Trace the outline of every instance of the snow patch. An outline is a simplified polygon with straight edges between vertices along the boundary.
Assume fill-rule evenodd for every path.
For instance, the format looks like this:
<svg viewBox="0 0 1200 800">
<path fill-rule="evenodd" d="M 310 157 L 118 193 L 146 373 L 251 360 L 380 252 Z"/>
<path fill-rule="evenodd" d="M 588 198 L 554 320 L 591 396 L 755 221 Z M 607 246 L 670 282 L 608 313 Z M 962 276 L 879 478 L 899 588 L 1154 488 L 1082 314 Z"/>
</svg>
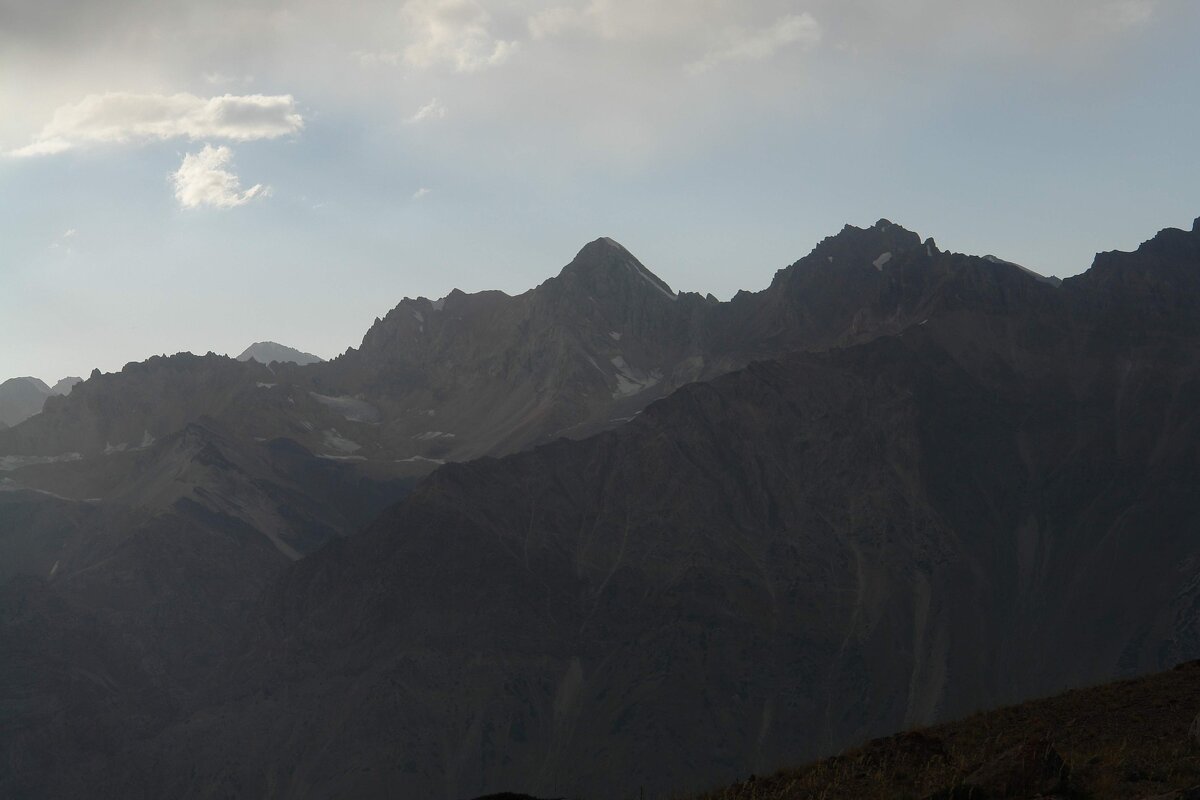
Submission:
<svg viewBox="0 0 1200 800">
<path fill-rule="evenodd" d="M 319 458 L 330 460 L 345 461 L 367 461 L 366 457 L 354 455 L 342 455 L 322 454 L 318 454 Z"/>
<path fill-rule="evenodd" d="M 882 254 L 873 261 L 873 265 L 877 270 L 882 271 L 885 265 L 889 263 L 892 259 L 892 254 L 890 251 Z"/>
<path fill-rule="evenodd" d="M 441 465 L 447 463 L 442 459 L 430 458 L 418 455 L 402 459 L 395 459 L 396 463 L 427 462 Z"/>
<path fill-rule="evenodd" d="M 106 446 L 104 451 L 104 455 L 109 455 L 127 450 L 129 446 L 127 443 L 121 443 L 116 445 L 112 445 L 106 442 Z"/>
<path fill-rule="evenodd" d="M 45 490 L 28 487 L 23 486 L 9 479 L 0 479 L 0 491 L 5 492 L 30 492 L 60 500 L 71 502 L 79 502 L 74 499 L 50 492 Z M 88 499 L 81 502 L 99 502 L 99 499 Z"/>
<path fill-rule="evenodd" d="M 413 309 L 412 313 L 415 319 L 420 323 L 424 323 L 424 318 L 421 312 Z"/>
<path fill-rule="evenodd" d="M 428 441 L 440 438 L 455 438 L 455 434 L 438 431 L 427 431 L 413 436 L 412 438 L 419 441 Z"/>
<path fill-rule="evenodd" d="M 331 449 L 343 454 L 351 454 L 361 449 L 361 445 L 342 436 L 334 428 L 323 432 L 323 443 Z"/>
<path fill-rule="evenodd" d="M 622 333 L 614 331 L 610 331 L 609 336 L 615 341 L 620 341 L 622 337 Z"/>
<path fill-rule="evenodd" d="M 647 373 L 631 366 L 619 355 L 609 360 L 617 371 L 615 376 L 617 385 L 613 393 L 614 399 L 632 396 L 652 387 L 661 382 L 663 376 L 661 370 L 655 369 Z"/>
<path fill-rule="evenodd" d="M 380 412 L 375 407 L 358 397 L 350 396 L 327 396 L 312 392 L 308 392 L 314 399 L 350 421 L 374 424 L 380 421 Z"/>
<path fill-rule="evenodd" d="M 275 383 L 256 382 L 256 386 L 259 388 L 263 388 L 268 389 L 273 388 L 278 385 Z"/>
</svg>

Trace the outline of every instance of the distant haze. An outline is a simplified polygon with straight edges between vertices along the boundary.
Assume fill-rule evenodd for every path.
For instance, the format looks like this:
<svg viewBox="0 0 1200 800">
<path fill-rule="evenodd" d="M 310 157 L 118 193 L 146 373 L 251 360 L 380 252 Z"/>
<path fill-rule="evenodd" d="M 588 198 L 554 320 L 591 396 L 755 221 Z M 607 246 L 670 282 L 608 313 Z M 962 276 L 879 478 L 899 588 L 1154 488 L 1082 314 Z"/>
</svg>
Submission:
<svg viewBox="0 0 1200 800">
<path fill-rule="evenodd" d="M 358 344 L 370 324 L 406 296 L 442 297 L 452 289 L 524 292 L 568 262 L 585 242 L 612 235 L 674 288 L 728 297 L 741 287 L 757 287 L 847 222 L 865 226 L 882 216 L 936 238 L 943 249 L 990 254 L 1060 278 L 1086 269 L 1096 249 L 1133 249 L 1148 232 L 1167 225 L 1187 227 L 1200 210 L 1200 104 L 1191 101 L 1200 64 L 1200 5 L 1188 0 L 1062 0 L 1058 2 L 763 0 L 754 3 L 614 0 L 415 0 L 334 5 L 221 0 L 208 4 L 70 1 L 7 4 L 0 30 L 0 72 L 21 78 L 0 82 L 0 352 L 0 377 L 35 375 L 49 381 L 176 351 L 239 353 L 250 342 L 272 340 L 328 358 Z"/>
<path fill-rule="evenodd" d="M 308 353 L 302 352 L 291 347 L 268 341 L 255 343 L 242 352 L 236 359 L 243 361 L 254 360 L 264 364 L 269 364 L 273 362 L 289 362 L 304 365 L 323 361 L 321 357 Z"/>
<path fill-rule="evenodd" d="M 0 381 L 0 423 L 11 427 L 41 411 L 46 399 L 51 396 L 69 393 L 74 385 L 82 380 L 77 377 L 67 377 L 56 382 L 52 387 L 36 377 L 24 376 Z"/>
</svg>

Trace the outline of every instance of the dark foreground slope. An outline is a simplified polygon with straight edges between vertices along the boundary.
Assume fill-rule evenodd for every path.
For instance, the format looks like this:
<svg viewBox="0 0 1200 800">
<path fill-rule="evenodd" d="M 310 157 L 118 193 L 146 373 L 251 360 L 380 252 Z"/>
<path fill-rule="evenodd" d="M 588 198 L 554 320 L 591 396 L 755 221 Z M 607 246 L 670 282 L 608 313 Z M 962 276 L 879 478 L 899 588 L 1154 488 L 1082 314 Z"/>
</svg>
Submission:
<svg viewBox="0 0 1200 800">
<path fill-rule="evenodd" d="M 1194 322 L 1199 307 L 1200 229 L 1165 232 L 1134 254 L 1106 254 L 1091 272 L 1044 296 L 1037 284 L 977 284 L 990 303 L 946 302 L 923 323 L 855 347 L 764 362 L 707 383 L 686 386 L 615 431 L 510 457 L 445 466 L 365 532 L 293 565 L 272 585 L 204 702 L 146 735 L 126 739 L 104 775 L 79 769 L 56 776 L 62 787 L 101 785 L 109 792 L 187 796 L 222 791 L 259 796 L 466 797 L 497 790 L 603 798 L 693 790 L 843 748 L 866 738 L 1053 691 L 1161 668 L 1200 654 L 1200 346 Z"/>
<path fill-rule="evenodd" d="M 1200 663 L 1188 662 L 1171 671 L 1080 690 L 975 715 L 956 722 L 875 740 L 842 755 L 767 777 L 756 777 L 695 800 L 898 800 L 925 798 L 932 800 L 1050 797 L 1098 800 L 1189 800 L 1200 795 L 1200 734 L 1195 723 L 1200 712 Z"/>
</svg>

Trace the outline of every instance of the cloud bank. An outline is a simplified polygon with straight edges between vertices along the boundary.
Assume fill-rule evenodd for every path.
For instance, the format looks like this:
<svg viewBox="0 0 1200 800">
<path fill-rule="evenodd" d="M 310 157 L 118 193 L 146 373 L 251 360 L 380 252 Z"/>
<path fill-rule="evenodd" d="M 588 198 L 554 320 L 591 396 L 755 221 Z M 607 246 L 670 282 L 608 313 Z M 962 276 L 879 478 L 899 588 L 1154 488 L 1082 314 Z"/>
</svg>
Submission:
<svg viewBox="0 0 1200 800">
<path fill-rule="evenodd" d="M 402 49 L 367 53 L 360 57 L 365 64 L 381 63 L 409 67 L 419 72 L 445 65 L 457 73 L 472 73 L 498 66 L 508 60 L 518 49 L 518 41 L 498 38 L 491 33 L 492 16 L 478 0 L 411 0 L 403 6 L 400 15 L 403 30 L 408 31 L 408 42 Z"/>
<path fill-rule="evenodd" d="M 26 157 L 50 155 L 87 145 L 175 139 L 224 139 L 240 142 L 276 138 L 298 132 L 304 124 L 291 95 L 227 95 L 205 98 L 186 93 L 168 95 L 111 92 L 88 95 L 79 102 L 59 107 L 31 144 L 9 151 L 9 156 Z"/>
</svg>

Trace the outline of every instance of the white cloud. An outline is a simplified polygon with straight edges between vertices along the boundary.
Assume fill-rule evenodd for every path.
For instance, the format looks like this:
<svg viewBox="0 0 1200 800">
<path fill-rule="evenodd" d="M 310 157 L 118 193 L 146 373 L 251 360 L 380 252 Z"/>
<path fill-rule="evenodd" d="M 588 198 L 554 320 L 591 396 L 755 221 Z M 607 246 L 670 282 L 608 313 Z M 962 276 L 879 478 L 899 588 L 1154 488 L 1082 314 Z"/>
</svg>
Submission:
<svg viewBox="0 0 1200 800">
<path fill-rule="evenodd" d="M 218 72 L 205 72 L 202 76 L 206 83 L 213 86 L 229 85 L 233 85 L 237 84 L 246 85 L 252 84 L 254 80 L 253 76 L 248 74 L 240 76 L 230 75 Z"/>
<path fill-rule="evenodd" d="M 423 106 L 414 114 L 410 117 L 409 121 L 413 123 L 423 122 L 422 121 L 445 118 L 447 111 L 447 107 L 436 97 Z"/>
<path fill-rule="evenodd" d="M 448 64 L 455 72 L 469 73 L 500 65 L 514 53 L 519 45 L 516 41 L 496 39 L 490 32 L 491 16 L 477 0 L 414 0 L 405 6 L 402 15 L 408 29 L 416 32 L 416 39 L 403 49 L 401 59 L 406 65 L 419 69 L 425 69 L 441 64 Z"/>
<path fill-rule="evenodd" d="M 703 58 L 688 65 L 687 70 L 694 74 L 704 72 L 726 62 L 762 61 L 771 57 L 782 48 L 794 45 L 813 47 L 820 43 L 822 36 L 822 27 L 810 13 L 784 16 L 767 27 L 753 30 L 732 30 L 723 46 L 707 53 Z"/>
<path fill-rule="evenodd" d="M 527 21 L 527 26 L 530 36 L 535 40 L 547 38 L 559 35 L 569 30 L 586 26 L 587 20 L 585 12 L 569 7 L 552 7 L 538 12 L 529 17 Z"/>
<path fill-rule="evenodd" d="M 77 229 L 71 228 L 64 231 L 56 241 L 52 242 L 49 246 L 51 250 L 63 252 L 68 255 L 73 255 L 75 251 L 71 246 L 71 240 L 77 236 Z"/>
<path fill-rule="evenodd" d="M 1154 16 L 1156 4 L 1155 0 L 1119 0 L 1115 2 L 1109 2 L 1102 5 L 1096 10 L 1096 21 L 1102 29 L 1117 33 L 1140 26 L 1148 22 Z"/>
<path fill-rule="evenodd" d="M 425 187 L 421 187 L 417 190 L 416 190 L 412 196 L 412 200 L 421 200 L 430 194 L 431 190 Z"/>
<path fill-rule="evenodd" d="M 11 151 L 9 155 L 19 157 L 50 155 L 87 144 L 118 143 L 177 138 L 245 141 L 276 138 L 299 131 L 304 124 L 291 95 L 225 95 L 209 98 L 183 93 L 168 95 L 113 92 L 89 95 L 79 102 L 59 107 L 31 144 Z"/>
<path fill-rule="evenodd" d="M 9 151 L 8 156 L 20 158 L 57 154 L 71 149 L 72 143 L 62 139 L 47 139 L 37 141 L 25 146 Z"/>
<path fill-rule="evenodd" d="M 238 76 L 255 76 L 254 90 L 279 79 L 335 125 L 343 118 L 389 130 L 405 122 L 436 123 L 436 115 L 414 120 L 422 103 L 436 96 L 453 106 L 454 129 L 412 144 L 501 163 L 520 152 L 534 170 L 552 157 L 584 163 L 597 152 L 626 162 L 719 138 L 723 129 L 751 124 L 759 113 L 831 120 L 856 92 L 891 89 L 890 97 L 933 103 L 964 84 L 995 73 L 1038 81 L 1051 76 L 1100 87 L 1112 79 L 1117 49 L 1140 46 L 1189 19 L 1196 0 L 753 0 L 368 0 L 342 5 L 270 0 L 218 0 L 218 13 L 197 13 L 194 4 L 114 0 L 49 15 L 43 3 L 15 4 L 16 25 L 0 25 L 0 61 L 23 80 L 0 82 L 0 152 L 42 156 L 109 139 L 178 135 L 181 139 L 237 145 L 208 126 L 165 125 L 171 132 L 146 133 L 144 123 L 103 127 L 96 119 L 116 101 L 96 101 L 86 120 L 47 125 L 58 109 L 78 110 L 84 97 L 109 85 L 140 93 L 175 87 L 200 95 L 186 104 L 191 109 L 213 95 L 252 93 Z M 177 120 L 168 95 L 137 95 Z M 394 65 L 405 74 L 359 69 L 370 63 Z M 689 80 L 689 73 L 705 73 L 706 80 Z"/>
<path fill-rule="evenodd" d="M 204 206 L 228 208 L 244 205 L 256 197 L 269 195 L 269 188 L 258 184 L 245 191 L 241 190 L 240 181 L 237 175 L 225 169 L 231 162 L 233 153 L 229 147 L 206 144 L 200 152 L 185 154 L 180 168 L 171 175 L 177 199 L 183 208 L 198 208 Z"/>
</svg>

